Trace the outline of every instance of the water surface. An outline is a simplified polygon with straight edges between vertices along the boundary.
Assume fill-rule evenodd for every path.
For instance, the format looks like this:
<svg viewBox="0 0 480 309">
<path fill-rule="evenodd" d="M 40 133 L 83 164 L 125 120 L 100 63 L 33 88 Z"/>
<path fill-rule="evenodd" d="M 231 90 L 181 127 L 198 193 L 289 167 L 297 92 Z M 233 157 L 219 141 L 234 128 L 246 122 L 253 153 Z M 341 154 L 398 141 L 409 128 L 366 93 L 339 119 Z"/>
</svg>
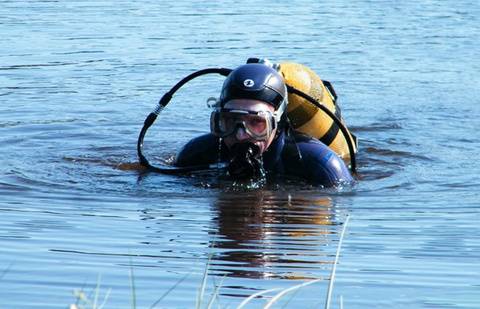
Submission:
<svg viewBox="0 0 480 309">
<path fill-rule="evenodd" d="M 0 1 L 0 157 L 0 280 L 1 308 L 64 308 L 75 301 L 72 291 L 79 288 L 91 294 L 99 280 L 101 296 L 111 289 L 107 308 L 131 308 L 130 275 L 133 271 L 138 306 L 147 308 L 184 278 L 158 306 L 192 308 L 208 264 L 205 306 L 218 285 L 218 305 L 233 308 L 249 295 L 272 288 L 288 288 L 309 280 L 322 279 L 281 300 L 278 307 L 323 307 L 340 232 L 348 214 L 350 218 L 337 270 L 333 303 L 338 308 L 340 295 L 346 308 L 479 308 L 480 304 L 480 259 L 478 131 L 480 126 L 479 89 L 480 5 L 473 0 L 393 3 L 389 1 L 277 2 L 229 1 L 218 3 L 135 1 Z M 183 76 L 205 67 L 236 67 L 252 56 L 304 63 L 334 84 L 347 122 L 360 139 L 359 182 L 355 187 L 331 191 L 293 183 L 242 192 L 212 176 L 196 175 L 185 177 L 145 174 L 135 168 L 137 137 L 144 119 L 164 92 Z M 217 95 L 223 78 L 206 76 L 178 93 L 147 135 L 145 149 L 155 163 L 170 158 L 188 139 L 208 131 L 207 97 Z M 272 298 L 273 292 L 251 302 L 256 309 Z"/>
</svg>

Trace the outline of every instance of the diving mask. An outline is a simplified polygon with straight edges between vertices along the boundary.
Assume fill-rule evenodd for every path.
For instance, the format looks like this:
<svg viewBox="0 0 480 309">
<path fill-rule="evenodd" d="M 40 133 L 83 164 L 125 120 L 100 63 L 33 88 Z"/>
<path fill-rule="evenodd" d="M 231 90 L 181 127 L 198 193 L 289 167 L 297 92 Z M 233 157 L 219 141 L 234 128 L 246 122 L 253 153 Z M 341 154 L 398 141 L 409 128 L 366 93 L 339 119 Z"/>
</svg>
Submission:
<svg viewBox="0 0 480 309">
<path fill-rule="evenodd" d="M 268 140 L 277 126 L 280 116 L 276 112 L 272 114 L 270 111 L 255 111 L 221 108 L 212 112 L 210 122 L 211 132 L 218 137 L 225 137 L 235 133 L 238 127 L 242 127 L 248 135 L 252 137 L 255 140 Z"/>
</svg>

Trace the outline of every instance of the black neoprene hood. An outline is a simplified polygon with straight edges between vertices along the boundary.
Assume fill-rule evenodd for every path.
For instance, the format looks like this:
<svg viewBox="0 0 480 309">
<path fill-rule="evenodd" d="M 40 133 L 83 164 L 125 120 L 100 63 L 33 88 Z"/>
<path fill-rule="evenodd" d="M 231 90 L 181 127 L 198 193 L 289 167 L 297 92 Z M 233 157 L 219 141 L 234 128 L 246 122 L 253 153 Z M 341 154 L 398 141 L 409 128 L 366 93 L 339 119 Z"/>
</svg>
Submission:
<svg viewBox="0 0 480 309">
<path fill-rule="evenodd" d="M 266 102 L 271 105 L 276 109 L 280 106 L 286 95 L 286 88 L 283 77 L 275 70 L 267 65 L 255 63 L 250 63 L 241 66 L 232 71 L 228 76 L 223 85 L 220 97 L 221 104 L 222 106 L 231 99 L 254 99 Z"/>
</svg>

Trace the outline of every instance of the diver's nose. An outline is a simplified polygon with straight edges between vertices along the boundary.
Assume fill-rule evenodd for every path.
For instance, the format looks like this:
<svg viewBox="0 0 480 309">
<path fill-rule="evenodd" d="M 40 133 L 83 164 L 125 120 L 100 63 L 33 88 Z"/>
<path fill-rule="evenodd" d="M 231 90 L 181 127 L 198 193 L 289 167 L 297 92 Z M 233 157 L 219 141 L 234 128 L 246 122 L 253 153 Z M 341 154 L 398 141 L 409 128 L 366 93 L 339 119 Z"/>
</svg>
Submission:
<svg viewBox="0 0 480 309">
<path fill-rule="evenodd" d="M 249 139 L 250 137 L 247 133 L 245 129 L 243 127 L 239 126 L 236 131 L 235 136 L 238 141 L 243 141 Z"/>
</svg>

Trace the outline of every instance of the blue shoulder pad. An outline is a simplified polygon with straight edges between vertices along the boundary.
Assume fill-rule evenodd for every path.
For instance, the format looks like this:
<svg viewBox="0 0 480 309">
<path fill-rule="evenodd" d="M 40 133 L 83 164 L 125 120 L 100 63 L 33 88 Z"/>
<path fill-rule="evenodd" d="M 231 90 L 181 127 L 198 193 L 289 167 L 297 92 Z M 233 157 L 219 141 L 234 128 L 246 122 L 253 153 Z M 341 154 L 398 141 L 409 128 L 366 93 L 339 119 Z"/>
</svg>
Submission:
<svg viewBox="0 0 480 309">
<path fill-rule="evenodd" d="M 185 145 L 183 147 L 177 155 L 174 166 L 190 166 L 197 165 L 210 164 L 214 163 L 218 161 L 219 153 L 219 139 L 212 134 L 208 133 L 197 137 L 191 140 Z"/>
<path fill-rule="evenodd" d="M 296 147 L 291 145 L 288 147 L 289 151 L 298 151 L 299 155 L 294 156 L 290 155 L 286 157 L 291 159 L 285 161 L 284 165 L 286 172 L 305 178 L 315 184 L 323 185 L 327 187 L 331 187 L 343 182 L 352 182 L 353 179 L 344 161 L 330 148 L 318 140 L 310 137 L 296 135 L 295 142 L 291 141 L 290 143 L 296 143 Z M 296 157 L 296 163 L 291 162 L 293 157 Z"/>
</svg>

